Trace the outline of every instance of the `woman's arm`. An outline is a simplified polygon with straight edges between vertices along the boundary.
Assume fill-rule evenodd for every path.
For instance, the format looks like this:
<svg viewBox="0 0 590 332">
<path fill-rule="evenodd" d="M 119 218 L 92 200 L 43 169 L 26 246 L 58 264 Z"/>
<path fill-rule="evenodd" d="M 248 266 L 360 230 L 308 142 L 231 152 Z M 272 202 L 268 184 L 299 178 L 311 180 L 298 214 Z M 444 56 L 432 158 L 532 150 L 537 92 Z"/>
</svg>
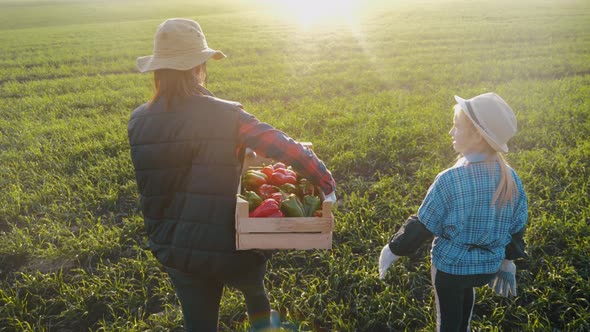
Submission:
<svg viewBox="0 0 590 332">
<path fill-rule="evenodd" d="M 269 124 L 261 122 L 252 115 L 240 108 L 239 123 L 239 130 L 238 137 L 243 147 L 248 147 L 263 157 L 272 159 L 283 162 L 291 166 L 304 177 L 313 183 L 321 187 L 322 191 L 326 194 L 334 192 L 336 186 L 335 181 L 323 162 L 310 150 L 281 131 L 276 129 Z"/>
</svg>

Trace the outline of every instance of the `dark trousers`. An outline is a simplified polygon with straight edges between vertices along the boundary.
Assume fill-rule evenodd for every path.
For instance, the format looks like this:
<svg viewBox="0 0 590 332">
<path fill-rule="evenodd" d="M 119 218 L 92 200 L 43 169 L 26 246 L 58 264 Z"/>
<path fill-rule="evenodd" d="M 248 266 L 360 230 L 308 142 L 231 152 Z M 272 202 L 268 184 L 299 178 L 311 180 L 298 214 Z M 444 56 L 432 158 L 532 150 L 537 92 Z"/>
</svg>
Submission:
<svg viewBox="0 0 590 332">
<path fill-rule="evenodd" d="M 254 331 L 262 330 L 270 327 L 270 304 L 264 286 L 264 277 L 266 270 L 266 264 L 261 264 L 245 274 L 228 277 L 221 277 L 216 279 L 187 274 L 170 268 L 166 269 L 170 276 L 177 295 L 180 301 L 185 324 L 185 331 L 190 332 L 210 332 L 217 331 L 219 310 L 224 285 L 234 287 L 243 293 L 246 303 L 250 324 Z"/>
<path fill-rule="evenodd" d="M 470 324 L 475 298 L 475 292 L 474 287 L 479 287 L 487 284 L 493 278 L 495 274 L 459 275 L 449 274 L 436 269 L 432 264 L 431 272 L 432 282 L 434 287 L 437 310 L 437 331 L 442 332 L 457 332 L 470 331 Z"/>
</svg>

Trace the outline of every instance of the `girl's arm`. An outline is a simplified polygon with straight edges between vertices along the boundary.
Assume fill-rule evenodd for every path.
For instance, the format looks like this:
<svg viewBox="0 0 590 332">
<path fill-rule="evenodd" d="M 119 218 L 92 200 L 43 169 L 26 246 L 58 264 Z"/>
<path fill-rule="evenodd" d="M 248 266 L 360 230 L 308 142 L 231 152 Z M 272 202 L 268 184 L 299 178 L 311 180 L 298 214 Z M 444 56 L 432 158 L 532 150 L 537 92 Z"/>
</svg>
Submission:
<svg viewBox="0 0 590 332">
<path fill-rule="evenodd" d="M 432 233 L 422 224 L 416 215 L 412 215 L 407 220 L 389 242 L 389 243 L 382 248 L 379 260 L 379 278 L 384 279 L 387 271 L 393 263 L 394 263 L 398 260 L 400 256 L 407 256 L 414 253 L 426 239 L 432 237 Z"/>
<path fill-rule="evenodd" d="M 389 240 L 389 247 L 392 253 L 398 256 L 407 256 L 415 253 L 420 246 L 428 239 L 432 238 L 433 234 L 425 227 L 416 215 L 411 215 L 394 236 Z"/>
<path fill-rule="evenodd" d="M 431 239 L 433 235 L 422 223 L 417 215 L 411 215 L 394 236 L 393 235 L 389 242 L 389 248 L 394 255 L 401 256 L 407 256 L 415 253 L 424 242 L 425 241 Z M 523 238 L 525 227 L 518 232 L 512 235 L 512 239 L 505 249 L 506 260 L 514 260 L 520 258 L 527 258 L 528 256 L 525 251 L 525 243 Z"/>
<path fill-rule="evenodd" d="M 512 234 L 512 238 L 510 243 L 506 246 L 505 251 L 505 259 L 510 260 L 514 260 L 520 258 L 529 258 L 525 250 L 526 245 L 523 238 L 525 228 L 522 228 L 518 233 Z"/>
<path fill-rule="evenodd" d="M 520 178 L 513 172 L 518 191 L 518 195 L 514 210 L 514 221 L 510 231 L 512 236 L 511 241 L 506 247 L 505 255 L 507 260 L 512 260 L 520 258 L 529 258 L 525 251 L 525 247 L 526 245 L 523 238 L 528 218 L 528 199 Z"/>
</svg>

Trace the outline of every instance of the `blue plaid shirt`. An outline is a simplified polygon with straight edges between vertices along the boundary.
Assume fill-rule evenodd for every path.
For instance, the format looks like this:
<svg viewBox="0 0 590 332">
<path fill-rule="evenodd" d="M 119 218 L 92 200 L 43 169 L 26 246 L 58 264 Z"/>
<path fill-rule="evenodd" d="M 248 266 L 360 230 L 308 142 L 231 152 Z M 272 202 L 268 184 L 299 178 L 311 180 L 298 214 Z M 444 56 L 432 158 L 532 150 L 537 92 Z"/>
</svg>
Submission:
<svg viewBox="0 0 590 332">
<path fill-rule="evenodd" d="M 516 184 L 518 195 L 514 201 L 502 207 L 490 205 L 500 177 L 500 169 L 497 161 L 485 161 L 486 156 L 474 154 L 463 157 L 452 167 L 438 174 L 434 182 L 430 187 L 426 196 L 418 211 L 418 216 L 425 227 L 435 235 L 431 251 L 432 263 L 437 269 L 447 273 L 458 275 L 487 274 L 497 272 L 505 255 L 505 247 L 511 240 L 511 235 L 523 229 L 528 217 L 527 198 L 520 179 L 514 170 L 510 169 Z"/>
</svg>

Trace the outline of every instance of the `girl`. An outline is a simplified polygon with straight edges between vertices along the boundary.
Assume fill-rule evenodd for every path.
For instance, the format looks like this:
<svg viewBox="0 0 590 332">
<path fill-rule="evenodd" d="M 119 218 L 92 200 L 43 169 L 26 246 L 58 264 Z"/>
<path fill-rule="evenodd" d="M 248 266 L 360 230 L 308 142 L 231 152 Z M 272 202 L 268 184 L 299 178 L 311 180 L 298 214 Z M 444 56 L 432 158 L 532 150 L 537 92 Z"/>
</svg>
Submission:
<svg viewBox="0 0 590 332">
<path fill-rule="evenodd" d="M 522 237 L 527 219 L 527 198 L 520 179 L 513 169 L 508 166 L 501 153 L 508 151 L 507 142 L 516 133 L 516 121 L 513 111 L 501 97 L 494 93 L 486 93 L 467 100 L 455 96 L 457 103 L 454 108 L 453 126 L 449 133 L 453 139 L 453 148 L 462 156 L 454 166 L 438 174 L 421 205 L 416 216 L 412 216 L 382 250 L 379 265 L 380 278 L 384 277 L 387 270 L 400 256 L 408 255 L 415 251 L 424 240 L 434 235 L 431 252 L 431 275 L 437 307 L 437 331 L 469 331 L 475 295 L 474 287 L 490 284 L 501 295 L 516 295 L 515 270 L 513 259 L 526 256 Z"/>
<path fill-rule="evenodd" d="M 204 86 L 206 79 L 206 60 L 225 58 L 224 54 L 208 47 L 199 23 L 186 19 L 168 19 L 157 28 L 154 44 L 154 55 L 137 58 L 137 66 L 141 72 L 154 71 L 155 96 L 150 101 L 133 110 L 128 125 L 128 136 L 131 148 L 131 154 L 140 196 L 140 202 L 151 251 L 169 274 L 181 304 L 186 331 L 217 331 L 218 311 L 224 286 L 232 286 L 243 292 L 251 325 L 255 331 L 278 326 L 276 314 L 271 318 L 270 303 L 263 284 L 268 256 L 258 251 L 235 251 L 235 216 L 236 197 L 245 149 L 249 148 L 261 155 L 290 165 L 324 191 L 330 200 L 335 200 L 335 181 L 324 164 L 313 152 L 275 128 L 259 121 L 238 103 L 216 98 Z"/>
</svg>

